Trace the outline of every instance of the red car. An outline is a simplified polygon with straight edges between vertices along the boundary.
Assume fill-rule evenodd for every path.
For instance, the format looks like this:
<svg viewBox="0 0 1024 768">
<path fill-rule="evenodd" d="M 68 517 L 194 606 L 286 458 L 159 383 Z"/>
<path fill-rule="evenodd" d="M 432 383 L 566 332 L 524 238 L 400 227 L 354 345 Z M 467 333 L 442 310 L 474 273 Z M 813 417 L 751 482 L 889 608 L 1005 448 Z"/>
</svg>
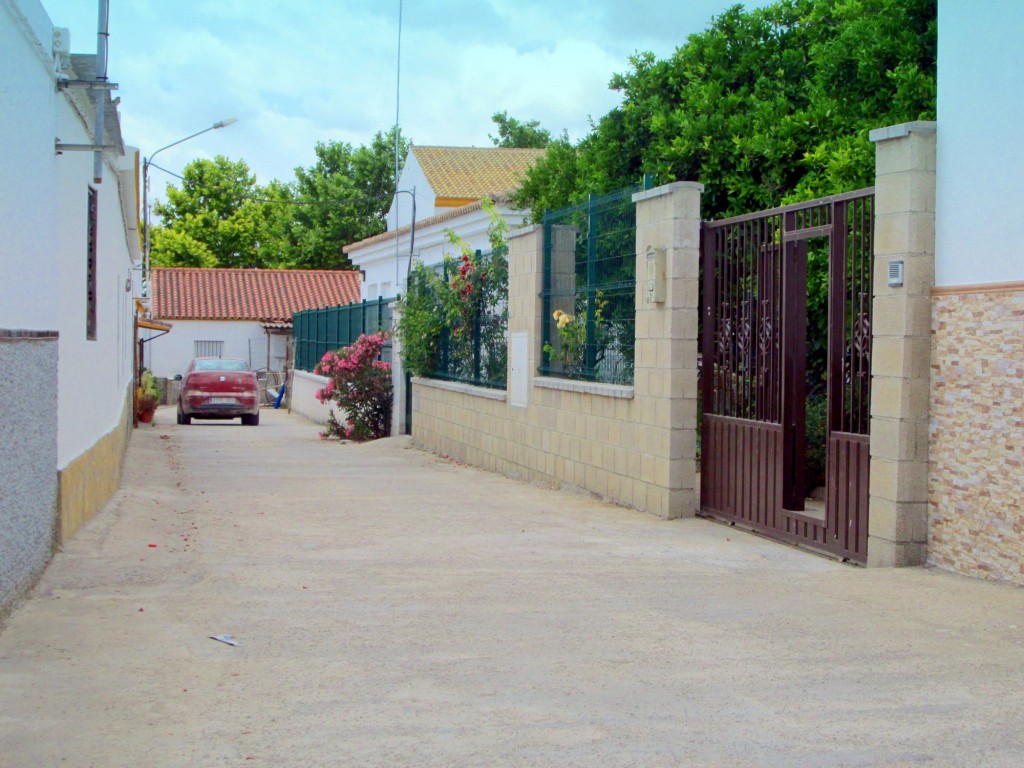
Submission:
<svg viewBox="0 0 1024 768">
<path fill-rule="evenodd" d="M 198 357 L 193 359 L 183 380 L 178 401 L 177 424 L 190 424 L 192 419 L 232 419 L 240 416 L 242 425 L 258 426 L 260 398 L 256 375 L 243 359 Z"/>
</svg>

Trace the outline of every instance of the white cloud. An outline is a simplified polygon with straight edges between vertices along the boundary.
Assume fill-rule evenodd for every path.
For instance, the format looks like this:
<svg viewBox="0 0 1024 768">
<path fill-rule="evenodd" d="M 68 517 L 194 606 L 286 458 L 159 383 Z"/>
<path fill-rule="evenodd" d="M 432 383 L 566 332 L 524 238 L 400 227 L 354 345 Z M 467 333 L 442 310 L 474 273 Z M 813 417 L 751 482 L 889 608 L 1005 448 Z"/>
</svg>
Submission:
<svg viewBox="0 0 1024 768">
<path fill-rule="evenodd" d="M 274 177 L 290 180 L 294 166 L 312 164 L 316 141 L 339 140 L 361 145 L 394 123 L 398 0 L 334 0 L 200 0 L 172 5 L 162 0 L 116 0 L 111 7 L 110 73 L 121 85 L 123 134 L 145 154 L 233 114 L 240 123 L 222 131 L 212 131 L 160 154 L 158 162 L 177 172 L 191 159 L 221 154 L 246 160 L 263 183 Z M 589 117 L 599 118 L 618 103 L 619 95 L 606 89 L 611 74 L 627 70 L 629 53 L 650 48 L 663 57 L 732 3 L 728 0 L 557 0 L 403 0 L 401 119 L 404 134 L 421 144 L 488 145 L 492 113 L 503 110 L 520 119 L 536 119 L 555 134 L 566 128 L 575 139 L 587 133 Z M 42 0 L 57 25 L 71 26 L 75 52 L 95 49 L 95 4 L 74 0 Z"/>
</svg>

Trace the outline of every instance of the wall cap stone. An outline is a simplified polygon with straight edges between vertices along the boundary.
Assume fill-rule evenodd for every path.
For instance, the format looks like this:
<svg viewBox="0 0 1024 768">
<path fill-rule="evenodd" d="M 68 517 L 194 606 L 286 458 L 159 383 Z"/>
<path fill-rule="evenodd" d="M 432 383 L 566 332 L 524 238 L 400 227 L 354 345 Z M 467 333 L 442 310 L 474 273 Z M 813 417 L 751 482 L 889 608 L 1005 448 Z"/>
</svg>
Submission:
<svg viewBox="0 0 1024 768">
<path fill-rule="evenodd" d="M 534 224 L 517 228 L 509 231 L 507 235 L 508 239 L 525 236 L 533 233 L 542 228 L 543 224 Z"/>
<path fill-rule="evenodd" d="M 499 390 L 462 383 L 422 377 L 412 377 L 413 384 L 460 393 L 481 398 L 505 402 L 507 398 L 507 391 Z"/>
<path fill-rule="evenodd" d="M 698 182 L 687 182 L 674 182 L 648 190 L 643 190 L 632 195 L 632 201 L 635 203 L 671 194 L 678 191 L 689 190 L 695 190 L 701 194 L 704 190 L 704 185 Z"/>
<path fill-rule="evenodd" d="M 931 289 L 931 296 L 954 296 L 974 294 L 1012 294 L 1024 292 L 1024 281 L 1003 282 L 982 284 L 935 286 Z"/>
<path fill-rule="evenodd" d="M 534 377 L 532 382 L 535 387 L 580 393 L 622 399 L 632 399 L 634 395 L 634 388 L 630 386 L 590 382 L 551 377 Z"/>
<path fill-rule="evenodd" d="M 912 134 L 923 135 L 935 135 L 936 131 L 936 122 L 932 121 L 914 121 L 885 127 L 872 130 L 869 134 L 869 140 L 875 143 L 899 138 L 903 138 Z"/>
<path fill-rule="evenodd" d="M 298 369 L 293 369 L 293 374 L 296 378 L 305 379 L 320 384 L 325 385 L 329 382 L 329 378 Z"/>
<path fill-rule="evenodd" d="M 55 330 L 38 330 L 16 329 L 8 329 L 0 328 L 0 343 L 5 342 L 57 341 L 59 337 L 59 332 Z"/>
</svg>

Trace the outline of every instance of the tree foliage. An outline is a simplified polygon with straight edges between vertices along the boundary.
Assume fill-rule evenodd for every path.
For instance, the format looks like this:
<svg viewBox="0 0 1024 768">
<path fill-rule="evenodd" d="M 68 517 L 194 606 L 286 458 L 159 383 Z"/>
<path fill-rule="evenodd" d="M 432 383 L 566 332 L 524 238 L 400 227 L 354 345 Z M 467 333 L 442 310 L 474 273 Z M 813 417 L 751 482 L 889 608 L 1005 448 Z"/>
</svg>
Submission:
<svg viewBox="0 0 1024 768">
<path fill-rule="evenodd" d="M 166 191 L 167 201 L 154 205 L 154 212 L 163 222 L 151 232 L 151 261 L 154 266 L 228 267 L 260 267 L 269 266 L 262 247 L 269 236 L 266 211 L 263 204 L 257 201 L 259 193 L 255 178 L 244 161 L 233 161 L 218 155 L 212 160 L 198 159 L 185 167 L 180 188 L 168 184 Z"/>
<path fill-rule="evenodd" d="M 708 218 L 730 215 L 871 185 L 874 175 L 874 152 L 867 135 L 874 127 L 935 117 L 936 0 L 780 0 L 771 6 L 746 12 L 739 4 L 717 16 L 705 31 L 694 35 L 669 58 L 660 61 L 648 52 L 631 57 L 629 71 L 614 76 L 609 87 L 622 93 L 622 104 L 599 120 L 589 135 L 573 146 L 566 137 L 552 142 L 545 157 L 532 166 L 516 200 L 538 219 L 545 208 L 562 208 L 593 193 L 604 193 L 635 183 L 644 172 L 654 174 L 657 183 L 691 179 L 706 185 L 701 207 Z"/>
<path fill-rule="evenodd" d="M 313 269 L 349 269 L 351 264 L 342 247 L 386 231 L 386 214 L 396 190 L 394 129 L 387 133 L 377 133 L 369 145 L 356 147 L 342 142 L 321 142 L 316 145 L 316 162 L 309 168 L 295 168 L 295 180 L 288 188 L 290 205 L 278 205 L 273 229 L 279 240 L 278 264 L 283 267 Z M 399 157 L 404 160 L 409 148 L 409 140 L 399 140 Z"/>
<path fill-rule="evenodd" d="M 488 135 L 495 147 L 516 148 L 544 148 L 553 140 L 550 132 L 545 129 L 541 128 L 538 120 L 521 121 L 508 115 L 507 111 L 493 113 L 491 120 L 496 124 L 498 131 L 498 136 Z"/>
<path fill-rule="evenodd" d="M 167 185 L 167 202 L 153 206 L 162 224 L 152 230 L 151 262 L 157 266 L 303 268 L 308 269 L 350 269 L 351 263 L 341 248 L 386 230 L 386 214 L 396 187 L 394 130 L 386 133 L 378 132 L 369 145 L 356 147 L 342 142 L 321 142 L 316 145 L 316 162 L 308 168 L 297 167 L 293 182 L 273 181 L 261 188 L 246 163 L 219 156 L 212 160 L 196 160 L 185 167 L 181 186 Z M 408 140 L 399 141 L 399 158 L 404 160 L 410 144 Z"/>
</svg>

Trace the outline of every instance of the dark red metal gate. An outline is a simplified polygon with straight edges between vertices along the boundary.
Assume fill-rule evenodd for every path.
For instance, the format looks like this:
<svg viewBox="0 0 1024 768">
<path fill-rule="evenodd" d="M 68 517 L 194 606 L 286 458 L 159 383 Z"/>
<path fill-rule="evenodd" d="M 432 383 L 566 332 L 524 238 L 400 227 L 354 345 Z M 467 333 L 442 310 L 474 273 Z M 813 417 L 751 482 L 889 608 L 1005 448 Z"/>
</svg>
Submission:
<svg viewBox="0 0 1024 768">
<path fill-rule="evenodd" d="M 702 402 L 701 513 L 743 526 L 770 536 L 858 562 L 866 561 L 869 445 L 872 268 L 873 188 L 702 225 Z M 825 431 L 826 477 L 823 503 L 810 500 L 806 473 L 808 354 L 817 354 L 815 369 L 823 374 L 827 400 Z M 828 303 L 816 311 L 827 314 L 827 324 L 808 308 L 808 281 L 828 281 Z M 809 319 L 814 327 L 827 327 L 827 346 L 816 351 L 823 333 L 807 333 Z"/>
</svg>

